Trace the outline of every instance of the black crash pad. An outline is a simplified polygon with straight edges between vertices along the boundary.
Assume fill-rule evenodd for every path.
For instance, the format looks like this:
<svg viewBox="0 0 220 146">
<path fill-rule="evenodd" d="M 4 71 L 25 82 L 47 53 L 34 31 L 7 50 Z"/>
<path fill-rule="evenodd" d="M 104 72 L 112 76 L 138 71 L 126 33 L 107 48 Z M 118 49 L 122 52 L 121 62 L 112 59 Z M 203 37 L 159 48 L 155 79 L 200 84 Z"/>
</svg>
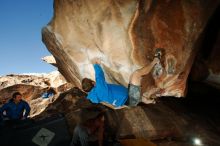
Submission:
<svg viewBox="0 0 220 146">
<path fill-rule="evenodd" d="M 34 121 L 27 124 L 19 125 L 15 127 L 5 127 L 0 130 L 0 145 L 3 146 L 13 146 L 17 145 L 22 146 L 33 146 L 44 145 L 44 141 L 48 146 L 69 146 L 71 139 L 70 135 L 68 131 L 66 122 L 64 117 L 60 115 L 57 116 L 48 118 L 40 121 Z"/>
</svg>

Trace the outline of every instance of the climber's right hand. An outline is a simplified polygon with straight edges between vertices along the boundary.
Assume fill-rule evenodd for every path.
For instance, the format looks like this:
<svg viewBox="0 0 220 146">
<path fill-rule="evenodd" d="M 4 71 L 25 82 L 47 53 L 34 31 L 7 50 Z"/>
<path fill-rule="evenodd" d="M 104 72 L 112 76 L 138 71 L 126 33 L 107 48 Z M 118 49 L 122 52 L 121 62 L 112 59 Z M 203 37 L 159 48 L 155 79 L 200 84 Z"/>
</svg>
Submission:
<svg viewBox="0 0 220 146">
<path fill-rule="evenodd" d="M 96 57 L 92 59 L 91 62 L 93 64 L 101 64 L 101 59 L 97 57 Z"/>
</svg>

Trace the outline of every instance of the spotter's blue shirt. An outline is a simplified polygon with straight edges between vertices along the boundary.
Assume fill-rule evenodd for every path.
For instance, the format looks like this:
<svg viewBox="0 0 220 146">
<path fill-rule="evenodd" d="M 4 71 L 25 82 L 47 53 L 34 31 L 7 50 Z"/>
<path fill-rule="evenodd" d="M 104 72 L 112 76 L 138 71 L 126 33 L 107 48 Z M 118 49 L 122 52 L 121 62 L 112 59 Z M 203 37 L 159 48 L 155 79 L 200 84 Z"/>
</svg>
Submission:
<svg viewBox="0 0 220 146">
<path fill-rule="evenodd" d="M 95 103 L 106 102 L 113 105 L 117 107 L 124 105 L 128 97 L 128 89 L 125 87 L 121 85 L 112 84 L 108 84 L 105 80 L 104 73 L 100 65 L 99 64 L 95 64 L 93 65 L 95 72 L 95 78 L 96 84 L 88 94 L 87 99 L 88 99 L 93 103 Z"/>
<path fill-rule="evenodd" d="M 27 118 L 28 114 L 29 116 L 30 111 L 30 107 L 27 102 L 22 100 L 17 104 L 14 103 L 12 99 L 10 100 L 9 101 L 9 102 L 3 105 L 0 109 L 0 115 L 1 117 L 5 117 L 5 115 L 3 115 L 4 110 L 6 113 L 6 117 L 7 117 L 11 120 L 13 120 L 20 119 L 24 117 Z M 23 116 L 24 111 L 25 109 L 25 113 Z"/>
</svg>

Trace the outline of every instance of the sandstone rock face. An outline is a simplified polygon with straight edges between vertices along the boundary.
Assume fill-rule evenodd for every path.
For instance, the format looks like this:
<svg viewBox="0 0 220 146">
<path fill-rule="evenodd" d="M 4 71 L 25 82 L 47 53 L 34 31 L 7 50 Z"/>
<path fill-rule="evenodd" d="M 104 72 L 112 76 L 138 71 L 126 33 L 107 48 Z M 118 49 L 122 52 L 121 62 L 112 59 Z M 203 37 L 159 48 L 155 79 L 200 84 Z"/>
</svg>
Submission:
<svg viewBox="0 0 220 146">
<path fill-rule="evenodd" d="M 49 64 L 50 64 L 56 67 L 56 62 L 55 58 L 51 55 L 52 56 L 46 56 L 42 58 L 42 60 Z"/>
<path fill-rule="evenodd" d="M 54 71 L 48 74 L 44 73 L 31 73 L 16 75 L 17 74 L 12 74 L 0 77 L 0 90 L 4 88 L 18 84 L 22 84 L 29 85 L 38 86 L 47 87 L 49 84 L 52 87 L 58 87 L 66 82 L 65 78 L 57 71 Z"/>
<path fill-rule="evenodd" d="M 208 59 L 208 63 L 207 67 L 209 70 L 209 74 L 207 79 L 205 80 L 209 83 L 214 84 L 214 86 L 218 87 L 220 90 L 220 67 L 219 65 L 220 59 L 219 55 L 220 57 L 220 29 L 218 32 L 218 36 L 216 42 L 213 47 L 213 49 Z"/>
<path fill-rule="evenodd" d="M 220 14 L 220 7 L 218 7 L 214 14 L 210 19 L 207 25 L 203 34 L 203 38 L 201 44 L 200 43 L 201 48 L 199 52 L 198 53 L 191 71 L 190 78 L 191 76 L 192 81 L 202 81 L 207 83 L 219 89 L 220 89 L 220 68 L 219 64 L 220 60 L 219 55 L 220 57 L 220 27 L 219 29 L 220 22 L 218 21 Z"/>
<path fill-rule="evenodd" d="M 64 78 L 58 71 L 55 71 L 48 74 L 44 74 L 14 75 L 8 75 L 0 77 L 0 105 L 4 104 L 6 102 L 11 98 L 13 93 L 17 91 L 21 92 L 23 96 L 23 99 L 27 101 L 30 105 L 31 109 L 31 115 L 29 116 L 33 116 L 38 114 L 44 110 L 47 106 L 47 105 L 53 101 L 58 97 L 59 93 L 59 92 L 63 92 L 71 87 L 72 86 L 68 84 Z M 58 93 L 53 97 L 47 99 L 43 99 L 41 96 L 46 90 L 49 86 L 55 89 Z"/>
<path fill-rule="evenodd" d="M 196 47 L 202 33 L 210 17 L 219 4 L 219 0 L 207 1 L 200 0 L 198 1 L 188 1 L 182 0 L 178 1 L 172 0 L 161 1 L 133 0 L 78 0 L 54 0 L 54 16 L 50 23 L 42 31 L 42 38 L 44 43 L 55 58 L 58 69 L 64 75 L 67 80 L 77 86 L 80 86 L 80 80 L 84 77 L 89 77 L 94 79 L 94 72 L 89 60 L 95 57 L 99 57 L 102 59 L 103 67 L 106 73 L 106 77 L 109 82 L 118 83 L 128 86 L 129 77 L 133 71 L 148 64 L 152 61 L 156 48 L 163 48 L 163 55 L 161 61 L 162 67 L 162 73 L 159 77 L 153 73 L 144 77 L 142 84 L 142 92 L 149 98 L 155 96 L 157 89 L 164 89 L 163 96 L 173 96 L 180 97 L 185 95 L 187 79 L 198 48 Z"/>
</svg>

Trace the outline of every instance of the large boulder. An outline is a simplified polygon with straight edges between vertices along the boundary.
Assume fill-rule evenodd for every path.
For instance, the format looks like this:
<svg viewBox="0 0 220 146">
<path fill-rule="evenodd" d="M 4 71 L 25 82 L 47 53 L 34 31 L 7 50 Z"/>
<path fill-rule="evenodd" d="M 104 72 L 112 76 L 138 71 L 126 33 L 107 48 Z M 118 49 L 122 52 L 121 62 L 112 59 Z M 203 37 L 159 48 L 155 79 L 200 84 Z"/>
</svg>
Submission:
<svg viewBox="0 0 220 146">
<path fill-rule="evenodd" d="M 67 80 L 76 86 L 80 86 L 80 82 L 83 77 L 89 77 L 94 79 L 94 72 L 90 60 L 95 57 L 101 57 L 103 66 L 106 73 L 106 77 L 109 82 L 124 84 L 126 87 L 129 81 L 129 77 L 133 71 L 146 65 L 152 61 L 156 48 L 163 48 L 163 56 L 161 60 L 162 68 L 160 68 L 161 74 L 155 74 L 155 67 L 152 74 L 145 76 L 142 83 L 142 92 L 147 92 L 146 96 L 151 97 L 155 96 L 155 88 L 164 89 L 163 96 L 173 96 L 180 97 L 185 96 L 186 90 L 187 79 L 196 55 L 198 51 L 198 45 L 201 41 L 201 37 L 207 23 L 219 4 L 219 0 L 207 1 L 200 0 L 196 1 L 174 0 L 159 1 L 135 0 L 70 0 L 66 1 L 62 0 L 54 0 L 54 17 L 47 26 L 42 29 L 42 39 L 48 49 L 55 58 L 57 67 Z"/>
</svg>

